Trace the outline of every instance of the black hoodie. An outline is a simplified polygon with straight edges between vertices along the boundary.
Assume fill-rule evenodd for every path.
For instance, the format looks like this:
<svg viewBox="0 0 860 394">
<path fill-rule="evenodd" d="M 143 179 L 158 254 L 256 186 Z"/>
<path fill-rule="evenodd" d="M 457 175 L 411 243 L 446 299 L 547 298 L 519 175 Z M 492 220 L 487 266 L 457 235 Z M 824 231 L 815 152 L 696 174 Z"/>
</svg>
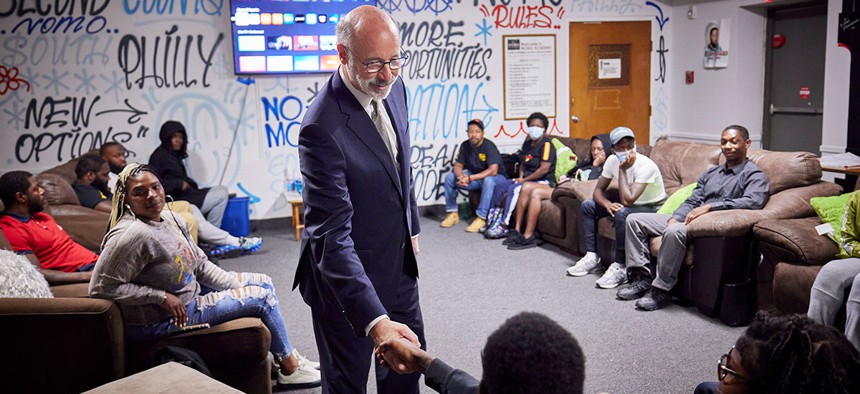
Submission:
<svg viewBox="0 0 860 394">
<path fill-rule="evenodd" d="M 187 134 L 183 125 L 176 121 L 167 121 L 162 125 L 159 136 L 161 144 L 150 156 L 149 163 L 158 173 L 163 184 L 165 194 L 170 195 L 177 200 L 185 200 L 201 208 L 208 189 L 199 189 L 197 183 L 187 175 L 186 169 L 182 160 L 187 157 L 187 149 L 188 141 Z M 184 139 L 182 147 L 177 151 L 173 151 L 171 139 L 176 132 L 181 133 Z M 183 193 L 182 188 L 183 181 L 188 183 L 191 187 Z"/>
<path fill-rule="evenodd" d="M 593 160 L 591 156 L 589 147 L 589 154 L 587 158 L 579 162 L 576 167 L 570 172 L 568 176 L 572 176 L 577 170 L 586 170 L 590 169 L 589 180 L 597 179 L 601 176 L 603 167 L 602 165 L 598 166 L 592 166 Z M 591 139 L 591 141 L 598 139 L 603 145 L 606 157 L 609 156 L 611 149 L 611 141 L 608 133 L 595 135 Z"/>
</svg>

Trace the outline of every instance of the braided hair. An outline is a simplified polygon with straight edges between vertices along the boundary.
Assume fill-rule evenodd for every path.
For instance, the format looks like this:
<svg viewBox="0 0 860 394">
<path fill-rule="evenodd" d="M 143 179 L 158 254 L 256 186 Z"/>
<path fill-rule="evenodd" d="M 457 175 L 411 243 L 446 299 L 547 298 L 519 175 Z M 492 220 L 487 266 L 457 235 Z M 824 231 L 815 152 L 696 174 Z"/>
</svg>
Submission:
<svg viewBox="0 0 860 394">
<path fill-rule="evenodd" d="M 750 375 L 752 392 L 763 393 L 860 393 L 860 358 L 858 352 L 842 333 L 832 327 L 818 324 L 804 315 L 791 315 L 783 316 L 771 315 L 766 312 L 759 312 L 748 329 L 737 341 L 736 348 L 742 356 L 741 361 L 744 368 Z"/>
<path fill-rule="evenodd" d="M 128 189 L 129 179 L 137 175 L 142 172 L 149 172 L 158 177 L 157 173 L 150 165 L 135 163 L 130 163 L 119 173 L 112 201 L 112 206 L 109 224 L 108 231 L 116 226 L 117 222 L 127 213 L 134 215 L 130 208 L 125 202 Z"/>
</svg>

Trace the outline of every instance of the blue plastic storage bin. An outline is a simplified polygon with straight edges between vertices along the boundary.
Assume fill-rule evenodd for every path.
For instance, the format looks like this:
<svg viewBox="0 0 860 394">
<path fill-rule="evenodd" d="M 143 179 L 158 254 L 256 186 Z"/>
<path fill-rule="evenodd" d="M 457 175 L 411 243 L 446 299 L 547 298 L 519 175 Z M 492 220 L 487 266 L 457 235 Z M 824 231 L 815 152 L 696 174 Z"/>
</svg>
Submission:
<svg viewBox="0 0 860 394">
<path fill-rule="evenodd" d="M 250 235 L 249 212 L 249 197 L 232 197 L 229 200 L 224 213 L 221 228 L 236 237 L 242 237 Z"/>
</svg>

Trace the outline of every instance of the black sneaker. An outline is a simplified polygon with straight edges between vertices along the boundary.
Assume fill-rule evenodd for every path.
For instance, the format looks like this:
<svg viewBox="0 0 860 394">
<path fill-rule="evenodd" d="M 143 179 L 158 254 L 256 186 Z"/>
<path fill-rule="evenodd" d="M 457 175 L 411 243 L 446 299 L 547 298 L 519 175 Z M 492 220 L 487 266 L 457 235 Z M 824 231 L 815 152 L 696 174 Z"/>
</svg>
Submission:
<svg viewBox="0 0 860 394">
<path fill-rule="evenodd" d="M 650 280 L 642 279 L 635 279 L 629 286 L 619 289 L 616 295 L 617 299 L 626 301 L 638 299 L 643 297 L 652 287 Z"/>
<path fill-rule="evenodd" d="M 517 242 L 521 240 L 524 240 L 524 238 L 521 233 L 520 233 L 515 229 L 512 228 L 507 231 L 506 238 L 502 243 L 504 245 L 509 245 L 515 242 Z"/>
<path fill-rule="evenodd" d="M 655 287 L 652 287 L 645 295 L 645 296 L 638 300 L 635 305 L 637 309 L 647 311 L 653 311 L 661 309 L 671 304 L 672 302 L 672 297 L 669 292 Z"/>
<path fill-rule="evenodd" d="M 509 250 L 518 250 L 532 248 L 537 246 L 537 240 L 535 234 L 528 238 L 525 238 L 521 235 L 511 243 L 507 245 Z"/>
</svg>

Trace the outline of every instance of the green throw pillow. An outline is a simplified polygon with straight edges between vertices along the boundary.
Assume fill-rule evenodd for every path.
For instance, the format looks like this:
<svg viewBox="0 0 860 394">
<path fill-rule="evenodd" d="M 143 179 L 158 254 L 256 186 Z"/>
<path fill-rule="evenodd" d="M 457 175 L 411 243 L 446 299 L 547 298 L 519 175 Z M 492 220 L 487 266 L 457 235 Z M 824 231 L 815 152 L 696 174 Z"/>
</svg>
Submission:
<svg viewBox="0 0 860 394">
<path fill-rule="evenodd" d="M 824 197 L 817 197 L 811 198 L 810 203 L 821 220 L 825 223 L 829 223 L 833 228 L 833 232 L 827 234 L 831 239 L 836 242 L 839 247 L 839 254 L 836 256 L 841 258 L 850 257 L 841 245 L 841 230 L 848 202 L 852 193 L 846 193 L 840 196 Z"/>
<path fill-rule="evenodd" d="M 695 189 L 696 183 L 692 183 L 678 189 L 671 195 L 657 212 L 663 214 L 671 214 L 675 212 L 686 199 L 690 197 L 694 189 Z"/>
<path fill-rule="evenodd" d="M 556 156 L 555 179 L 558 180 L 562 175 L 566 175 L 569 171 L 576 167 L 577 161 L 577 156 L 571 149 L 571 148 L 565 145 L 559 140 L 553 137 L 552 142 L 556 150 Z"/>
</svg>

